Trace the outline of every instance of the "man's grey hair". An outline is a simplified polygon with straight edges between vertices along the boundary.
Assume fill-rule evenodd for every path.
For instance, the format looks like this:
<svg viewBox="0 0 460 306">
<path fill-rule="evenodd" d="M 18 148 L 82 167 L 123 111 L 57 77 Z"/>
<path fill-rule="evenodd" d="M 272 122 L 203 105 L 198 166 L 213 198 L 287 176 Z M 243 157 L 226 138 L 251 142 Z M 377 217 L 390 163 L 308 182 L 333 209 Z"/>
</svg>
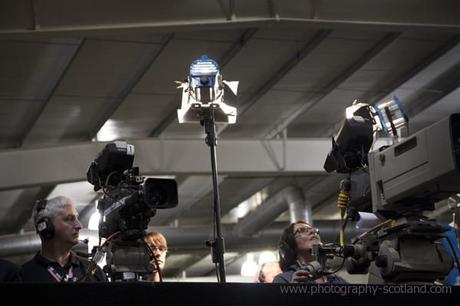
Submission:
<svg viewBox="0 0 460 306">
<path fill-rule="evenodd" d="M 37 227 L 37 224 L 39 220 L 45 217 L 47 217 L 51 219 L 56 215 L 59 210 L 65 207 L 70 205 L 74 205 L 73 201 L 67 197 L 63 196 L 58 196 L 51 199 L 47 200 L 45 208 L 37 212 L 37 207 L 39 204 L 39 202 L 36 202 L 33 209 L 32 217 L 35 227 Z"/>
</svg>

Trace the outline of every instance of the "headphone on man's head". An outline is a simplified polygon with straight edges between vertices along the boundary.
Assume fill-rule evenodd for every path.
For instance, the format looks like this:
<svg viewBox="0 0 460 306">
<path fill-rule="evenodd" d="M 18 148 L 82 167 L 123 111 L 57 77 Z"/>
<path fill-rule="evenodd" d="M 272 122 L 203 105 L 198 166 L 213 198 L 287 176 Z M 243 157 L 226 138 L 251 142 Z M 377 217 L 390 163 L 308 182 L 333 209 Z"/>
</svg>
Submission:
<svg viewBox="0 0 460 306">
<path fill-rule="evenodd" d="M 39 235 L 45 240 L 49 240 L 53 238 L 54 234 L 54 227 L 51 218 L 47 217 L 42 217 L 37 221 L 36 226 L 36 230 Z M 37 214 L 41 211 L 45 209 L 48 201 L 46 199 L 36 200 L 36 212 Z"/>
</svg>

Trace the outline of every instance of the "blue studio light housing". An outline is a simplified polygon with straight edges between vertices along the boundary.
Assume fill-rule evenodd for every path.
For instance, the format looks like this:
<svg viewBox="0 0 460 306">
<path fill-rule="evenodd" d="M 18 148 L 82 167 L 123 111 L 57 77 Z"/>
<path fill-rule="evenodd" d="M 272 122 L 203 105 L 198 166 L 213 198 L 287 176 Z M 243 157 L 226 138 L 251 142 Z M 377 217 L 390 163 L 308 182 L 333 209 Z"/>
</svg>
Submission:
<svg viewBox="0 0 460 306">
<path fill-rule="evenodd" d="M 189 74 L 185 82 L 175 82 L 180 84 L 177 88 L 182 90 L 182 95 L 181 108 L 177 110 L 179 123 L 197 122 L 201 122 L 203 118 L 208 117 L 211 113 L 216 122 L 232 124 L 236 122 L 237 111 L 235 107 L 226 104 L 224 100 L 226 90 L 236 96 L 239 81 L 229 81 L 223 80 L 219 66 L 216 61 L 209 58 L 204 54 L 201 57 L 193 61 L 189 67 Z"/>
<path fill-rule="evenodd" d="M 393 96 L 389 101 L 384 101 L 373 106 L 376 112 L 380 121 L 381 128 L 389 134 L 394 137 L 399 137 L 398 130 L 401 130 L 403 128 L 408 128 L 409 121 L 407 116 L 401 103 L 397 96 Z"/>
<path fill-rule="evenodd" d="M 219 66 L 216 61 L 209 58 L 205 55 L 204 55 L 199 58 L 191 63 L 190 68 L 189 74 L 190 82 L 190 87 L 194 90 L 198 88 L 214 88 L 216 81 L 217 76 L 219 73 Z"/>
</svg>

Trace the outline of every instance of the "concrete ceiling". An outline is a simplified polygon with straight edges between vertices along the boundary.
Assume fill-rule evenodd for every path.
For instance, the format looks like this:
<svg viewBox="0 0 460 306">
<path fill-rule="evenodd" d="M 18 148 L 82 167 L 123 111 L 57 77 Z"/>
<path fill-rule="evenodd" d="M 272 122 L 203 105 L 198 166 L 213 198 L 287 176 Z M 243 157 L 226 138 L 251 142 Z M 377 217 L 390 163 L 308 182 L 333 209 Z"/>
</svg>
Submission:
<svg viewBox="0 0 460 306">
<path fill-rule="evenodd" d="M 30 213 L 34 200 L 59 194 L 67 195 L 75 200 L 81 213 L 92 211 L 98 196 L 84 180 L 89 163 L 103 145 L 94 142 L 120 139 L 139 144 L 138 166 L 149 175 L 169 175 L 178 181 L 180 201 L 177 209 L 159 212 L 150 225 L 196 226 L 212 224 L 212 195 L 209 154 L 203 138 L 204 131 L 200 125 L 178 123 L 175 115 L 181 99 L 173 81 L 186 78 L 189 64 L 204 53 L 219 62 L 225 79 L 240 81 L 239 96 L 231 103 L 238 108 L 237 124 L 230 126 L 219 125 L 218 164 L 221 168 L 220 189 L 224 219 L 231 220 L 230 212 L 256 194 L 269 198 L 285 187 L 294 185 L 302 189 L 315 217 L 322 219 L 334 217 L 332 206 L 341 176 L 322 172 L 322 162 L 327 152 L 326 138 L 337 132 L 345 108 L 357 99 L 373 104 L 397 95 L 407 110 L 414 132 L 460 109 L 460 3 L 456 1 L 389 1 L 369 3 L 361 0 L 348 1 L 346 6 L 339 0 L 309 1 L 175 1 L 169 2 L 141 1 L 135 5 L 127 1 L 42 1 L 20 0 L 0 3 L 0 163 L 0 232 L 5 235 L 31 230 Z M 184 264 L 198 263 L 207 250 L 176 258 L 177 266 L 169 267 L 176 275 Z M 289 220 L 285 213 L 278 221 Z M 278 136 L 287 135 L 286 143 Z"/>
</svg>

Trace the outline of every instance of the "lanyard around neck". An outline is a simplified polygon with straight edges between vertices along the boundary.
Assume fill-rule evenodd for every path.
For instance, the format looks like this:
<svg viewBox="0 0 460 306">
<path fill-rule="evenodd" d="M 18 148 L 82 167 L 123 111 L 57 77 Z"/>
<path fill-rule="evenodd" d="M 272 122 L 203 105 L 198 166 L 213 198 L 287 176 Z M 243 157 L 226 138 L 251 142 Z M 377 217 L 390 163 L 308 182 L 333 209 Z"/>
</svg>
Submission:
<svg viewBox="0 0 460 306">
<path fill-rule="evenodd" d="M 68 273 L 65 274 L 63 278 L 61 275 L 61 274 L 56 271 L 53 267 L 49 266 L 48 269 L 48 271 L 53 277 L 57 282 L 74 282 L 75 280 L 73 273 L 73 267 L 71 266 Z"/>
</svg>

